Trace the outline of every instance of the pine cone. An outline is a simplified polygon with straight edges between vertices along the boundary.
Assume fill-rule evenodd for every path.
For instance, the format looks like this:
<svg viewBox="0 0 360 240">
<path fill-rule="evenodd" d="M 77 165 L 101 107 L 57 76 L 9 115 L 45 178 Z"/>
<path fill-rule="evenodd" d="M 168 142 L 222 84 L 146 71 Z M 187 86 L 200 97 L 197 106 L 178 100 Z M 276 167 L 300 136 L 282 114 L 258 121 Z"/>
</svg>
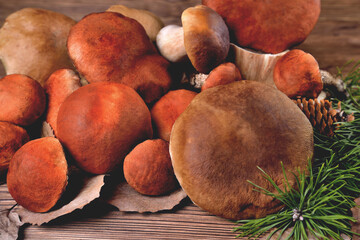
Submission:
<svg viewBox="0 0 360 240">
<path fill-rule="evenodd" d="M 338 103 L 338 108 L 334 109 L 332 106 L 332 102 L 325 100 L 318 101 L 317 99 L 311 99 L 307 100 L 306 98 L 300 98 L 300 97 L 295 100 L 293 100 L 304 113 L 307 117 L 311 123 L 313 127 L 317 129 L 321 134 L 326 135 L 331 137 L 334 135 L 334 131 L 340 126 L 333 123 L 340 122 L 349 122 L 354 120 L 353 114 L 348 115 L 343 111 L 341 109 L 341 102 Z"/>
</svg>

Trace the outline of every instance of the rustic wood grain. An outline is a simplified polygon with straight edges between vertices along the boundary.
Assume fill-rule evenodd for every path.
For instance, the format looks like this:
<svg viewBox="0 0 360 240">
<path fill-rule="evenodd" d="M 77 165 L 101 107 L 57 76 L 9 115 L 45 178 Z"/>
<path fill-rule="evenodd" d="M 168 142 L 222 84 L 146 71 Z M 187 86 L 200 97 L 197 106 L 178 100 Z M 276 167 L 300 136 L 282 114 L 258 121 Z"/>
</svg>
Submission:
<svg viewBox="0 0 360 240">
<path fill-rule="evenodd" d="M 226 220 L 210 215 L 196 207 L 187 200 L 180 205 L 176 210 L 153 214 L 121 213 L 103 203 L 98 201 L 83 210 L 68 215 L 41 227 L 31 226 L 24 229 L 21 233 L 20 239 L 145 239 L 233 239 L 235 234 L 231 232 L 234 224 Z M 314 55 L 322 68 L 336 74 L 336 67 L 341 65 L 350 60 L 360 60 L 360 0 L 322 0 L 322 12 L 318 23 L 309 37 L 299 48 Z M 2 25 L 6 17 L 13 12 L 25 7 L 34 7 L 43 8 L 60 12 L 78 20 L 90 12 L 97 12 L 106 10 L 111 4 L 123 4 L 127 6 L 150 10 L 160 16 L 166 24 L 180 24 L 180 15 L 185 8 L 198 4 L 200 0 L 81 0 L 0 0 L 0 25 Z M 11 207 L 15 203 L 6 191 L 6 187 L 3 184 L 0 188 L 0 210 Z M 4 70 L 0 68 L 0 77 L 4 75 Z"/>
</svg>

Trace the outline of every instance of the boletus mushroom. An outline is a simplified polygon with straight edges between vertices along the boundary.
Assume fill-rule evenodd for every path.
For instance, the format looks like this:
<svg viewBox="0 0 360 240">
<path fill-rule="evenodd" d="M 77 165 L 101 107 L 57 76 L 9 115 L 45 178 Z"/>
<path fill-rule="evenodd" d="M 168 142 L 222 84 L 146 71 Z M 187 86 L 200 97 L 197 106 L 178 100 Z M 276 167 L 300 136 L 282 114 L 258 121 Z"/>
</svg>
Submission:
<svg viewBox="0 0 360 240">
<path fill-rule="evenodd" d="M 99 82 L 89 84 L 78 89 L 65 99 L 59 110 L 57 120 L 57 136 L 60 141 L 69 152 L 79 167 L 88 172 L 95 174 L 101 174 L 110 172 L 122 164 L 125 157 L 136 144 L 152 137 L 152 129 L 150 112 L 142 98 L 131 88 L 125 85 L 113 82 Z"/>
<path fill-rule="evenodd" d="M 236 219 L 258 218 L 277 211 L 281 208 L 281 204 L 270 197 L 253 190 L 253 186 L 247 182 L 249 180 L 271 191 L 276 192 L 269 182 L 265 180 L 262 173 L 257 167 L 262 168 L 266 172 L 283 188 L 283 176 L 281 162 L 284 164 L 290 185 L 294 187 L 296 183 L 294 177 L 290 172 L 296 173 L 297 169 L 305 170 L 309 159 L 313 153 L 313 129 L 306 117 L 296 105 L 283 93 L 272 87 L 255 81 L 244 80 L 208 89 L 198 94 L 176 121 L 171 132 L 170 143 L 170 153 L 175 174 L 180 184 L 191 200 L 201 208 L 213 214 L 229 219 Z"/>
<path fill-rule="evenodd" d="M 67 53 L 66 43 L 69 32 L 71 28 L 76 22 L 70 18 L 62 14 L 43 9 L 31 8 L 24 8 L 14 13 L 7 17 L 4 24 L 0 30 L 0 58 L 4 66 L 7 75 L 14 74 L 22 74 L 27 75 L 37 81 L 43 86 L 47 78 L 56 70 L 62 68 L 74 68 Z"/>
<path fill-rule="evenodd" d="M 30 141 L 22 146 L 14 155 L 11 160 L 7 177 L 7 184 L 9 192 L 16 202 L 28 210 L 35 212 L 44 212 L 48 211 L 57 203 L 65 189 L 67 182 L 67 176 L 68 170 L 67 163 L 62 146 L 56 138 L 50 137 L 46 137 Z"/>
</svg>

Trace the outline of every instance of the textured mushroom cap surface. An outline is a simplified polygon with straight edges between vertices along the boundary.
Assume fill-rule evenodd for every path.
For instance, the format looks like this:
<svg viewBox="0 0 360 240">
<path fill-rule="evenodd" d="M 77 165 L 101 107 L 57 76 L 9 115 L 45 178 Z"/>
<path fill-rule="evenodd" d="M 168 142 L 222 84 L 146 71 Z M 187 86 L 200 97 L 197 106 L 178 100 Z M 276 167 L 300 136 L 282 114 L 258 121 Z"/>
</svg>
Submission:
<svg viewBox="0 0 360 240">
<path fill-rule="evenodd" d="M 201 0 L 203 4 L 213 9 L 221 15 L 229 28 L 231 34 L 239 45 L 243 47 L 249 47 L 258 50 L 270 53 L 278 53 L 287 49 L 304 41 L 314 27 L 320 15 L 320 0 L 278 0 L 262 1 L 244 0 L 240 1 L 236 0 Z"/>
<path fill-rule="evenodd" d="M 176 188 L 178 184 L 174 174 L 169 152 L 169 145 L 166 141 L 159 139 L 147 140 L 137 145 L 126 157 L 124 161 L 124 176 L 129 185 L 133 187 L 137 191 L 142 194 L 149 195 L 162 195 L 168 193 Z"/>
<path fill-rule="evenodd" d="M 139 22 L 144 28 L 151 41 L 155 42 L 156 38 L 156 37 L 159 32 L 164 26 L 164 24 L 160 18 L 153 13 L 149 11 L 141 9 L 128 8 L 128 7 L 121 5 L 113 5 L 106 11 L 117 12 L 125 16 L 133 19 Z"/>
<path fill-rule="evenodd" d="M 0 121 L 4 121 L 13 123 L 18 125 L 27 126 L 33 123 L 42 115 L 45 110 L 46 104 L 46 100 L 45 91 L 38 82 L 27 76 L 19 74 L 11 74 L 13 75 L 8 75 L 1 79 L 0 80 Z"/>
<path fill-rule="evenodd" d="M 271 191 L 276 192 L 263 177 L 257 166 L 261 167 L 265 171 L 273 178 L 276 183 L 282 185 L 283 176 L 280 162 L 282 162 L 287 170 L 295 173 L 298 167 L 304 170 L 313 152 L 313 129 L 306 117 L 300 110 L 286 95 L 271 87 L 254 81 L 245 80 L 212 88 L 198 94 L 174 124 L 170 140 L 170 152 L 175 174 L 181 186 L 195 204 L 213 214 L 230 219 L 237 219 L 258 218 L 277 211 L 280 204 L 269 196 L 253 191 L 253 186 L 246 181 L 249 180 Z M 295 185 L 293 175 L 287 172 L 290 184 Z"/>
<path fill-rule="evenodd" d="M 164 140 L 169 141 L 172 127 L 175 121 L 186 108 L 197 94 L 196 92 L 191 91 L 183 89 L 171 91 L 164 95 L 159 101 L 155 103 L 151 110 L 151 115 L 155 130 L 159 138 Z"/>
<path fill-rule="evenodd" d="M 323 88 L 323 84 L 320 71 L 319 66 L 315 58 L 310 54 L 298 49 L 295 49 L 288 52 L 277 61 L 274 68 L 273 76 L 274 82 L 277 88 L 291 98 L 299 96 L 311 98 L 317 98 Z"/>
<path fill-rule="evenodd" d="M 71 28 L 76 22 L 70 18 L 62 14 L 47 10 L 32 8 L 25 8 L 14 13 L 7 17 L 3 26 L 0 30 L 0 58 L 4 65 L 7 75 L 14 74 L 24 74 L 29 76 L 36 80 L 43 86 L 46 80 L 50 75 L 54 71 L 61 68 L 73 68 L 73 66 L 67 52 L 66 43 L 69 32 Z"/>
<path fill-rule="evenodd" d="M 49 210 L 54 206 L 61 196 L 67 184 L 67 164 L 61 144 L 56 138 L 49 137 L 45 137 L 28 142 L 17 151 L 11 160 L 7 177 L 8 190 L 17 203 L 29 210 L 35 212 L 45 212 Z"/>
<path fill-rule="evenodd" d="M 212 70 L 207 78 L 201 88 L 201 92 L 209 88 L 215 87 L 216 86 L 228 84 L 242 79 L 241 73 L 240 72 L 236 65 L 230 62 L 225 63 L 219 65 L 219 66 Z"/>
<path fill-rule="evenodd" d="M 73 157 L 78 165 L 84 170 L 96 174 L 101 174 L 109 172 L 121 164 L 126 156 L 133 146 L 142 141 L 152 137 L 152 130 L 150 112 L 141 97 L 131 88 L 122 84 L 111 82 L 100 82 L 87 85 L 80 88 L 67 97 L 61 106 L 58 114 L 57 123 L 57 136 Z"/>
<path fill-rule="evenodd" d="M 0 175 L 4 174 L 8 168 L 10 160 L 18 149 L 27 142 L 29 141 L 29 137 L 25 129 L 22 128 L 13 124 L 6 122 L 0 122 Z"/>
<path fill-rule="evenodd" d="M 81 20 L 71 29 L 67 43 L 69 54 L 77 69 L 90 83 L 102 81 L 119 81 L 121 78 L 133 64 L 134 60 L 138 57 L 143 55 L 156 53 L 156 49 L 149 39 L 143 27 L 135 20 L 114 12 L 105 12 L 101 13 L 93 13 L 86 16 Z"/>
<path fill-rule="evenodd" d="M 184 33 L 184 43 L 187 54 L 191 62 L 197 71 L 204 73 L 209 73 L 214 68 L 223 62 L 227 56 L 230 46 L 228 29 L 224 21 L 219 14 L 207 7 L 199 5 L 195 7 L 190 7 L 183 12 L 181 17 Z"/>
</svg>

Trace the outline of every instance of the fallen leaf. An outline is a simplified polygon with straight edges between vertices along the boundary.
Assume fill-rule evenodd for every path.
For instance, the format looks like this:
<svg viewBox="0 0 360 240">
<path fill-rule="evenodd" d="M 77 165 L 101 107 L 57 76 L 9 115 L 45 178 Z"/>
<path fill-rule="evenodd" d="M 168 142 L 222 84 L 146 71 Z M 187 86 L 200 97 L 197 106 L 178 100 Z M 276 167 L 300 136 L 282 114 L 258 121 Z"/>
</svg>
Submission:
<svg viewBox="0 0 360 240">
<path fill-rule="evenodd" d="M 0 214 L 0 239 L 5 240 L 16 240 L 18 237 L 18 233 L 19 229 L 23 224 L 20 220 L 18 214 L 14 213 L 9 210 L 2 210 Z"/>
<path fill-rule="evenodd" d="M 120 182 L 115 188 L 110 196 L 105 199 L 110 204 L 116 207 L 121 211 L 128 212 L 137 212 L 141 213 L 148 212 L 156 212 L 164 210 L 171 210 L 183 200 L 187 196 L 185 192 L 180 188 L 171 193 L 167 195 L 159 196 L 149 196 L 143 195 L 134 190 L 132 187 L 125 182 Z"/>
<path fill-rule="evenodd" d="M 54 131 L 53 130 L 51 126 L 48 122 L 44 121 L 42 124 L 41 135 L 41 137 L 55 137 Z"/>
<path fill-rule="evenodd" d="M 356 233 L 360 233 L 360 198 L 357 198 L 355 201 L 355 202 L 357 205 L 358 206 L 351 209 L 353 216 L 357 221 L 357 222 L 352 225 L 352 231 Z M 360 238 L 359 236 L 355 236 L 354 235 L 353 240 L 360 240 Z"/>
<path fill-rule="evenodd" d="M 69 182 L 66 190 L 64 194 L 55 207 L 55 209 L 45 213 L 38 213 L 32 212 L 20 206 L 15 207 L 11 212 L 17 213 L 20 217 L 22 223 L 29 223 L 33 225 L 41 225 L 62 216 L 72 212 L 77 209 L 81 209 L 92 201 L 100 196 L 100 191 L 104 184 L 104 179 L 105 175 L 89 176 L 79 171 L 72 171 L 69 177 Z"/>
</svg>

